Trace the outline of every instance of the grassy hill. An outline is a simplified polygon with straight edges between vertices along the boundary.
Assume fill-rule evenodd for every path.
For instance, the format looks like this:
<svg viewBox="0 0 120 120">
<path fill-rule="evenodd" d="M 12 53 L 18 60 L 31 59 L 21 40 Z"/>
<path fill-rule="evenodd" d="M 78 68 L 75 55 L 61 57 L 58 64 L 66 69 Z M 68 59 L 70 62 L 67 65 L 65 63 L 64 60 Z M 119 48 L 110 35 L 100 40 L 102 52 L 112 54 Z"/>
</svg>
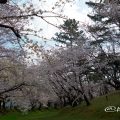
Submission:
<svg viewBox="0 0 120 120">
<path fill-rule="evenodd" d="M 81 105 L 74 108 L 70 108 L 68 107 L 58 110 L 47 110 L 37 111 L 31 112 L 25 115 L 24 115 L 20 113 L 15 112 L 11 112 L 5 115 L 1 115 L 0 118 L 0 120 L 120 120 L 120 111 L 118 112 L 105 112 L 104 109 L 108 106 L 113 106 L 120 107 L 120 91 L 118 91 L 107 95 L 107 99 L 106 96 L 102 96 L 94 99 L 94 100 L 91 101 L 91 105 L 88 107 L 85 106 L 85 103 L 84 103 Z"/>
</svg>

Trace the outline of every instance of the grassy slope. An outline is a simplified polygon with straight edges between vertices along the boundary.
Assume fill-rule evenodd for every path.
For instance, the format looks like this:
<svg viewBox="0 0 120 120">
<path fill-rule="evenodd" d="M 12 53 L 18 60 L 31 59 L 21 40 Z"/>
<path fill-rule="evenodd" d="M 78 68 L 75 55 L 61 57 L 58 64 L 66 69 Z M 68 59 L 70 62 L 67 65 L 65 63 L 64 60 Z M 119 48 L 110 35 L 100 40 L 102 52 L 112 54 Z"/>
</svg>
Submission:
<svg viewBox="0 0 120 120">
<path fill-rule="evenodd" d="M 20 114 L 20 113 L 13 112 L 6 114 L 8 115 L 0 116 L 0 120 L 120 120 L 120 112 L 108 113 L 104 112 L 104 108 L 111 105 L 114 106 L 119 106 L 120 108 L 120 91 L 113 93 L 108 95 L 108 101 L 107 101 L 105 96 L 100 97 L 93 100 L 92 101 L 92 105 L 88 107 L 87 108 L 84 104 L 80 106 L 73 108 L 66 108 L 59 110 L 51 110 L 45 111 L 47 110 L 42 111 L 30 112 L 29 114 L 25 115 Z"/>
</svg>

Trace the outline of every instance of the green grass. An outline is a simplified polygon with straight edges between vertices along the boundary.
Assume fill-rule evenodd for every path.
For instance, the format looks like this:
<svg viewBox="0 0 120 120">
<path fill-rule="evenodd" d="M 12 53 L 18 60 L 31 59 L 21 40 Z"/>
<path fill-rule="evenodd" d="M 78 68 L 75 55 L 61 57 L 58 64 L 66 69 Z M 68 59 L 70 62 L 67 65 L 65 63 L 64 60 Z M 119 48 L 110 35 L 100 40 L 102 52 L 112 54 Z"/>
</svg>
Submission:
<svg viewBox="0 0 120 120">
<path fill-rule="evenodd" d="M 114 106 L 119 106 L 120 108 L 120 91 L 106 95 L 108 96 L 108 101 L 106 100 L 106 96 L 102 96 L 95 99 L 91 101 L 91 105 L 88 107 L 85 106 L 85 103 L 84 103 L 81 105 L 74 108 L 68 108 L 68 107 L 58 110 L 47 110 L 37 111 L 29 112 L 28 114 L 24 115 L 22 113 L 14 112 L 10 112 L 5 115 L 0 115 L 0 120 L 120 120 L 120 112 L 108 113 L 107 114 L 104 110 L 104 108 L 111 105 Z"/>
</svg>

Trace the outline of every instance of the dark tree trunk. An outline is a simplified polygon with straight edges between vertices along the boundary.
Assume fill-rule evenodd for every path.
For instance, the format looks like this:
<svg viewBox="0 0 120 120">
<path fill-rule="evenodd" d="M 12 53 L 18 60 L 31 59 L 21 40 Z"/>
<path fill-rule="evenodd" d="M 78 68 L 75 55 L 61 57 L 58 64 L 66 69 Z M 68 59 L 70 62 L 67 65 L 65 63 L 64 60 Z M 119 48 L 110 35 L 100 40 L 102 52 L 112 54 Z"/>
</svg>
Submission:
<svg viewBox="0 0 120 120">
<path fill-rule="evenodd" d="M 94 98 L 90 90 L 89 89 L 89 94 L 88 92 L 90 99 L 91 100 Z"/>
<path fill-rule="evenodd" d="M 41 110 L 42 104 L 40 101 L 38 109 Z"/>
<path fill-rule="evenodd" d="M 3 107 L 2 105 L 3 110 L 6 110 L 5 103 L 5 101 L 3 101 Z"/>
<path fill-rule="evenodd" d="M 83 96 L 87 106 L 91 105 L 90 104 L 90 103 L 86 95 L 84 94 Z"/>
<path fill-rule="evenodd" d="M 2 101 L 0 101 L 0 111 L 2 108 L 2 104 L 1 106 Z"/>
</svg>

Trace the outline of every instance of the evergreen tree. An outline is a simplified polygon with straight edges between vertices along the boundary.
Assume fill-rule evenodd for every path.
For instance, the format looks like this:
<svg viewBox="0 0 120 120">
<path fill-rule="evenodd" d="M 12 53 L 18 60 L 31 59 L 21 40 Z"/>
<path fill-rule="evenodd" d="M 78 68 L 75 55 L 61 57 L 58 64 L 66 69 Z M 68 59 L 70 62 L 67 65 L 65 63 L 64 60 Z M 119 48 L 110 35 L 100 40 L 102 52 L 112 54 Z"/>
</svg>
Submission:
<svg viewBox="0 0 120 120">
<path fill-rule="evenodd" d="M 80 31 L 79 28 L 79 22 L 74 19 L 69 19 L 63 22 L 65 23 L 62 25 L 60 25 L 61 31 L 60 33 L 56 33 L 54 38 L 53 39 L 57 42 L 64 44 L 68 47 L 70 46 L 71 48 L 72 46 L 77 44 L 77 42 L 83 33 L 83 31 Z"/>
<path fill-rule="evenodd" d="M 120 36 L 120 23 L 119 19 L 118 19 L 120 15 L 117 15 L 119 11 L 114 11 L 117 10 L 119 5 L 117 2 L 118 1 L 107 1 L 105 0 L 99 3 L 93 2 L 86 2 L 87 5 L 93 8 L 93 12 L 94 11 L 92 15 L 88 15 L 88 17 L 92 19 L 94 22 L 91 26 L 87 27 L 89 28 L 89 31 L 93 37 L 94 40 L 91 43 L 91 45 L 93 45 L 97 47 L 97 50 L 99 47 L 98 55 L 96 58 L 96 62 L 93 64 L 99 66 L 98 73 L 102 73 L 103 81 L 103 82 L 108 84 L 115 88 L 116 90 L 120 89 L 120 79 L 119 81 L 120 75 L 120 70 L 119 72 L 120 64 L 120 57 L 119 50 L 120 40 L 119 42 Z M 109 49 L 107 49 L 107 46 L 109 46 Z"/>
<path fill-rule="evenodd" d="M 101 44 L 102 43 L 108 40 L 109 38 L 107 37 L 111 34 L 109 29 L 109 25 L 111 21 L 108 17 L 105 21 L 105 17 L 106 18 L 104 15 L 100 14 L 99 10 L 101 10 L 103 8 L 104 4 L 102 3 L 96 3 L 89 1 L 91 2 L 86 2 L 87 5 L 93 8 L 94 12 L 92 15 L 88 15 L 89 18 L 93 21 L 94 21 L 94 24 L 88 27 L 89 29 L 89 33 L 90 31 L 93 37 L 94 35 L 95 40 L 90 44 L 92 44 L 100 46 Z"/>
</svg>

